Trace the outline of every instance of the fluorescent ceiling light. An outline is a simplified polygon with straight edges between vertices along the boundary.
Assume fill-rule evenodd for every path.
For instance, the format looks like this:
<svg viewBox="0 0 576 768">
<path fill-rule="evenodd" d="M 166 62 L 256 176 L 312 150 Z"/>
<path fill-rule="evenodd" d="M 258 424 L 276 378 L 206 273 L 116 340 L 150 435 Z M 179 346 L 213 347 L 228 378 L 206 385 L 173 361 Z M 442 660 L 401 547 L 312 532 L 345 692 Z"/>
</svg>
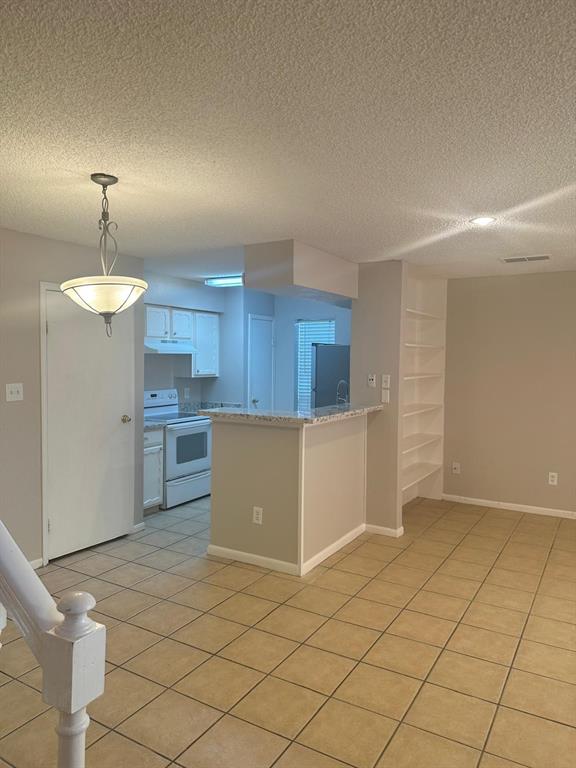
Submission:
<svg viewBox="0 0 576 768">
<path fill-rule="evenodd" d="M 229 276 L 214 277 L 206 278 L 204 284 L 211 287 L 240 287 L 244 285 L 243 275 L 231 275 Z"/>
<path fill-rule="evenodd" d="M 470 219 L 470 223 L 474 225 L 483 227 L 488 226 L 496 222 L 496 218 L 491 216 L 478 216 Z"/>
</svg>

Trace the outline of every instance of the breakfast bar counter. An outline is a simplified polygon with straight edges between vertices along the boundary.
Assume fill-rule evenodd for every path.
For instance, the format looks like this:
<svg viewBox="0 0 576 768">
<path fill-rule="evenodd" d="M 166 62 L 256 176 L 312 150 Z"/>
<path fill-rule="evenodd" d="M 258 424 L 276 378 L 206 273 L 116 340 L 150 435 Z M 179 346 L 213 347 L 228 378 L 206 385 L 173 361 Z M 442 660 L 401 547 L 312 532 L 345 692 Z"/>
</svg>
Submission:
<svg viewBox="0 0 576 768">
<path fill-rule="evenodd" d="M 365 530 L 366 442 L 367 420 L 383 407 L 346 405 L 303 411 L 262 411 L 254 409 L 228 408 L 201 410 L 198 414 L 210 417 L 212 422 L 212 530 L 208 553 L 302 576 Z"/>
</svg>

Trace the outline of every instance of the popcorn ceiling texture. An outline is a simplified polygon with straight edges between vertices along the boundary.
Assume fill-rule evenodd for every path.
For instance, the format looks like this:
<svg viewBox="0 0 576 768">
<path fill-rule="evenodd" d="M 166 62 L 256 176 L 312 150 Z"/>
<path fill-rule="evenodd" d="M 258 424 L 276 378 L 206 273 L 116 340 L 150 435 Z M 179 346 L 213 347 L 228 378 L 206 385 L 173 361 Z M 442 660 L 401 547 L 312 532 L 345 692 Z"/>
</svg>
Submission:
<svg viewBox="0 0 576 768">
<path fill-rule="evenodd" d="M 511 267 L 497 263 L 500 256 L 521 253 L 552 252 L 552 262 L 519 266 L 515 270 L 567 269 L 576 267 L 574 236 L 576 164 L 576 4 L 569 0 L 130 0 L 4 0 L 2 14 L 4 84 L 2 90 L 2 226 L 55 238 L 93 244 L 99 193 L 88 180 L 89 172 L 100 170 L 117 174 L 121 182 L 110 194 L 112 214 L 119 220 L 121 249 L 137 256 L 183 259 L 206 249 L 291 237 L 355 261 L 402 257 L 418 263 L 442 265 L 447 274 L 510 273 Z M 515 207 L 493 231 L 462 231 L 462 221 L 480 213 L 506 211 Z"/>
</svg>

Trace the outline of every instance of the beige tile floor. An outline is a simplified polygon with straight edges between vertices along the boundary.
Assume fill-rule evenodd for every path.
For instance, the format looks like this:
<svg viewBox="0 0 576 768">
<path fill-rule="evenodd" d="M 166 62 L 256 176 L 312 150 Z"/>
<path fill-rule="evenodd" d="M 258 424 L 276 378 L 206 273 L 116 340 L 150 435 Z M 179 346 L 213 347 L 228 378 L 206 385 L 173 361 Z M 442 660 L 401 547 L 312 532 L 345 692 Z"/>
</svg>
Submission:
<svg viewBox="0 0 576 768">
<path fill-rule="evenodd" d="M 146 518 L 146 531 L 63 559 L 41 570 L 46 585 L 56 597 L 71 587 L 92 592 L 99 602 L 94 617 L 108 626 L 106 693 L 91 706 L 87 768 L 161 768 L 169 765 L 187 768 L 387 768 L 573 768 L 576 752 L 576 521 L 420 499 L 405 510 L 405 536 L 400 539 L 364 534 L 302 579 L 206 556 L 210 517 L 207 499 Z M 13 624 L 8 625 L 0 652 L 0 767 L 49 768 L 55 765 L 54 713 L 40 700 L 41 672 Z"/>
</svg>

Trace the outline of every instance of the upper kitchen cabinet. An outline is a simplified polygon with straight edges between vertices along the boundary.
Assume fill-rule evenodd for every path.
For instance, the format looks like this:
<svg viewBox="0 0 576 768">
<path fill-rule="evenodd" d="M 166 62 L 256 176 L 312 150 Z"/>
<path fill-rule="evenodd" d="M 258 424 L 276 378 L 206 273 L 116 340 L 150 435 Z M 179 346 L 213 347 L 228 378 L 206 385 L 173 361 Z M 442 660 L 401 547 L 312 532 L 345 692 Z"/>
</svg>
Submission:
<svg viewBox="0 0 576 768">
<path fill-rule="evenodd" d="M 195 329 L 194 344 L 197 350 L 192 362 L 192 376 L 219 376 L 219 315 L 214 313 L 195 312 Z"/>
<path fill-rule="evenodd" d="M 171 332 L 172 338 L 192 339 L 194 334 L 194 312 L 180 309 L 172 309 Z"/>
<path fill-rule="evenodd" d="M 146 336 L 154 338 L 164 338 L 169 337 L 171 324 L 170 319 L 170 309 L 165 307 L 146 305 Z"/>
</svg>

